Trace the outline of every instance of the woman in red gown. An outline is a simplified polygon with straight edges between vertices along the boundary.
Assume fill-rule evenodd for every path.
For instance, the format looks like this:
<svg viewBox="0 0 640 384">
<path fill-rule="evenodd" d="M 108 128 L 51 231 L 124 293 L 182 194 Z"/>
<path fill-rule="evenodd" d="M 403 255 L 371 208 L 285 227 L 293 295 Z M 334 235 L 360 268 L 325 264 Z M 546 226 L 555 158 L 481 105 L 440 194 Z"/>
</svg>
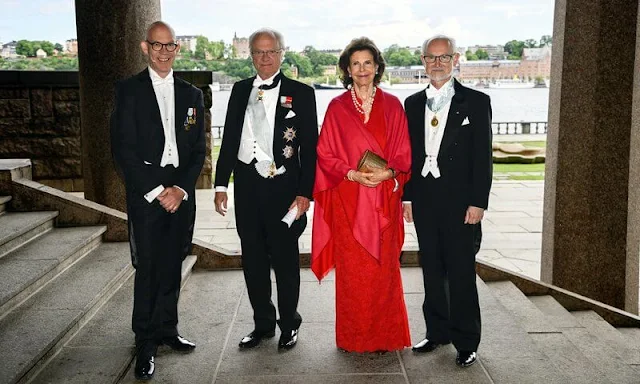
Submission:
<svg viewBox="0 0 640 384">
<path fill-rule="evenodd" d="M 318 162 L 313 196 L 315 202 L 313 228 L 312 269 L 320 281 L 334 266 L 336 281 L 336 341 L 340 349 L 355 352 L 394 351 L 411 345 L 406 307 L 403 296 L 399 258 L 404 239 L 401 200 L 404 185 L 409 177 L 411 155 L 407 124 L 403 108 L 397 98 L 377 88 L 384 71 L 385 64 L 380 52 L 372 41 L 365 37 L 352 40 L 340 56 L 339 64 L 347 91 L 332 100 L 328 107 L 322 127 L 317 148 Z M 389 168 L 363 172 L 356 171 L 358 162 L 365 150 L 370 150 L 387 160 Z"/>
</svg>

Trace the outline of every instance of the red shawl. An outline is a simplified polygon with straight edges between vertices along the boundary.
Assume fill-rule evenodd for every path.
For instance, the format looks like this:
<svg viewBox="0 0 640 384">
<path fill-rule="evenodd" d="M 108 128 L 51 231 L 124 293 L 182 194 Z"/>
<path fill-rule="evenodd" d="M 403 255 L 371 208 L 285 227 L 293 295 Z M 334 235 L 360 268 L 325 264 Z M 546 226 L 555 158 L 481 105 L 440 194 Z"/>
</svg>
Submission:
<svg viewBox="0 0 640 384">
<path fill-rule="evenodd" d="M 375 188 L 359 186 L 354 221 L 351 229 L 355 239 L 379 262 L 381 249 L 381 233 L 393 220 L 390 216 L 388 207 L 394 193 L 401 197 L 404 184 L 408 181 L 411 161 L 411 153 L 406 116 L 399 100 L 394 96 L 377 89 L 374 108 L 383 108 L 386 128 L 386 145 L 384 151 L 371 133 L 364 124 L 353 104 L 350 92 L 346 92 L 332 100 L 328 107 L 321 130 L 317 147 L 318 158 L 313 196 L 315 201 L 313 225 L 312 248 L 312 269 L 320 281 L 335 265 L 334 252 L 331 242 L 333 223 L 328 223 L 325 217 L 325 209 L 332 203 L 329 191 L 345 180 L 345 176 L 350 169 L 356 169 L 359 160 L 365 150 L 369 149 L 385 158 L 388 162 L 388 166 L 396 171 L 400 189 L 393 193 L 395 183 L 393 179 L 385 181 Z M 399 236 L 399 241 L 403 242 L 403 236 Z"/>
</svg>

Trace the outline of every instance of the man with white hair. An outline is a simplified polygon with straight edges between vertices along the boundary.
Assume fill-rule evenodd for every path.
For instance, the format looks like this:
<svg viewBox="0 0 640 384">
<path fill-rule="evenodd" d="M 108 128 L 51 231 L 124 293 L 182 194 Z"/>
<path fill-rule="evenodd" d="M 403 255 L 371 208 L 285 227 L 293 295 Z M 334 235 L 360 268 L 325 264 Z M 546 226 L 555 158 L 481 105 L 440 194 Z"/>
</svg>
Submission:
<svg viewBox="0 0 640 384">
<path fill-rule="evenodd" d="M 427 328 L 426 338 L 412 348 L 416 352 L 431 352 L 441 345 L 453 343 L 457 350 L 456 363 L 463 368 L 476 362 L 481 330 L 481 320 L 476 283 L 475 260 L 480 234 L 480 222 L 487 207 L 492 178 L 492 140 L 490 99 L 486 94 L 464 87 L 451 76 L 459 58 L 453 38 L 437 35 L 425 41 L 422 50 L 422 60 L 430 83 L 426 89 L 408 97 L 405 102 L 412 148 L 412 178 L 405 188 L 404 218 L 409 222 L 414 221 L 419 244 L 425 291 L 423 310 Z"/>
<path fill-rule="evenodd" d="M 182 261 L 190 251 L 195 215 L 195 185 L 202 168 L 205 156 L 204 107 L 202 91 L 173 75 L 172 65 L 179 48 L 173 29 L 166 23 L 157 20 L 149 26 L 145 39 L 140 43 L 142 51 L 148 59 L 148 67 L 138 74 L 117 84 L 115 106 L 111 119 L 111 138 L 113 155 L 118 169 L 124 178 L 127 196 L 127 208 L 132 261 L 135 268 L 134 303 L 132 323 L 136 344 L 136 359 L 135 375 L 138 380 L 150 380 L 155 372 L 154 358 L 159 345 L 165 345 L 180 352 L 192 352 L 195 348 L 195 344 L 181 337 L 177 331 L 178 317 L 177 305 L 180 289 Z"/>
<path fill-rule="evenodd" d="M 300 284 L 298 239 L 306 226 L 306 212 L 309 208 L 314 184 L 318 127 L 315 96 L 311 87 L 286 77 L 280 70 L 284 55 L 284 41 L 281 34 L 271 29 L 260 29 L 249 37 L 252 60 L 258 75 L 239 81 L 234 85 L 228 105 L 221 148 L 215 174 L 215 210 L 225 216 L 227 209 L 227 188 L 232 171 L 234 176 L 235 211 L 237 230 L 241 240 L 243 269 L 249 297 L 254 313 L 254 330 L 240 341 L 239 348 L 254 348 L 264 339 L 274 337 L 276 324 L 280 326 L 281 334 L 278 344 L 279 349 L 292 349 L 296 344 L 302 319 L 297 310 Z M 272 293 L 270 271 L 272 266 L 275 273 L 277 287 L 279 320 L 276 320 L 276 310 L 271 300 Z"/>
</svg>

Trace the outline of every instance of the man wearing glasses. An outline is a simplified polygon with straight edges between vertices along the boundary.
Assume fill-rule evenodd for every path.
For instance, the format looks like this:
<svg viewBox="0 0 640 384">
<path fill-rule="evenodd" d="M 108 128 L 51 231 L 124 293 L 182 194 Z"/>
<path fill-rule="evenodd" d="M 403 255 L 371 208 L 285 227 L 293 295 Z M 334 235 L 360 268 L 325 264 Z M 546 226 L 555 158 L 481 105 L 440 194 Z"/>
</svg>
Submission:
<svg viewBox="0 0 640 384">
<path fill-rule="evenodd" d="M 409 222 L 414 221 L 418 239 L 425 292 L 423 311 L 427 327 L 426 338 L 413 347 L 414 353 L 431 352 L 441 345 L 452 343 L 457 350 L 456 364 L 465 368 L 476 362 L 481 330 L 481 324 L 475 273 L 475 254 L 479 245 L 480 223 L 488 203 L 492 177 L 492 140 L 490 99 L 486 94 L 464 87 L 451 76 L 459 58 L 454 39 L 440 34 L 425 41 L 422 48 L 422 59 L 430 83 L 426 89 L 407 98 L 405 104 L 412 147 L 412 178 L 405 188 L 404 218 Z"/>
<path fill-rule="evenodd" d="M 279 32 L 269 29 L 260 29 L 249 37 L 252 60 L 258 75 L 239 81 L 234 85 L 228 105 L 221 148 L 215 174 L 215 209 L 223 216 L 227 211 L 227 189 L 231 173 L 234 173 L 235 217 L 242 250 L 242 263 L 248 294 L 254 313 L 254 329 L 238 343 L 241 349 L 256 347 L 263 339 L 275 337 L 276 323 L 281 331 L 277 348 L 286 350 L 294 347 L 298 339 L 298 332 L 302 319 L 297 310 L 300 284 L 298 239 L 307 225 L 306 212 L 309 208 L 314 184 L 318 127 L 315 97 L 313 88 L 286 77 L 280 70 L 284 55 L 284 40 Z M 279 320 L 276 320 L 276 310 L 271 299 L 272 295 L 270 271 L 271 267 L 275 271 Z"/>
<path fill-rule="evenodd" d="M 117 167 L 124 178 L 127 194 L 127 208 L 132 261 L 136 269 L 132 326 L 135 335 L 137 360 L 135 370 L 136 379 L 149 380 L 155 372 L 154 358 L 158 346 L 163 344 L 183 353 L 195 350 L 195 344 L 181 337 L 177 331 L 178 317 L 177 307 L 181 278 L 181 263 L 190 250 L 195 216 L 195 185 L 205 159 L 204 110 L 202 91 L 173 75 L 172 65 L 179 48 L 172 28 L 164 22 L 157 21 L 149 26 L 145 40 L 141 42 L 141 49 L 148 59 L 148 67 L 140 73 L 117 84 L 115 106 L 111 119 L 111 135 L 113 156 Z"/>
</svg>

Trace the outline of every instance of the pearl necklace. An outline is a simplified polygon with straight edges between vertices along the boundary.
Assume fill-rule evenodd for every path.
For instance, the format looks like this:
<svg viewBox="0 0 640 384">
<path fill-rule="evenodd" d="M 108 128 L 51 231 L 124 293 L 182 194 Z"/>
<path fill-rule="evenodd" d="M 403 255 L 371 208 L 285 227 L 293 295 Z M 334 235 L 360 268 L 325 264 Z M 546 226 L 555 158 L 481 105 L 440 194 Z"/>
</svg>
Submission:
<svg viewBox="0 0 640 384">
<path fill-rule="evenodd" d="M 357 111 L 361 114 L 367 114 L 371 112 L 372 107 L 377 88 L 374 86 L 371 96 L 362 104 L 359 103 L 357 99 L 356 94 L 354 87 L 351 87 L 351 95 L 353 103 Z"/>
</svg>

